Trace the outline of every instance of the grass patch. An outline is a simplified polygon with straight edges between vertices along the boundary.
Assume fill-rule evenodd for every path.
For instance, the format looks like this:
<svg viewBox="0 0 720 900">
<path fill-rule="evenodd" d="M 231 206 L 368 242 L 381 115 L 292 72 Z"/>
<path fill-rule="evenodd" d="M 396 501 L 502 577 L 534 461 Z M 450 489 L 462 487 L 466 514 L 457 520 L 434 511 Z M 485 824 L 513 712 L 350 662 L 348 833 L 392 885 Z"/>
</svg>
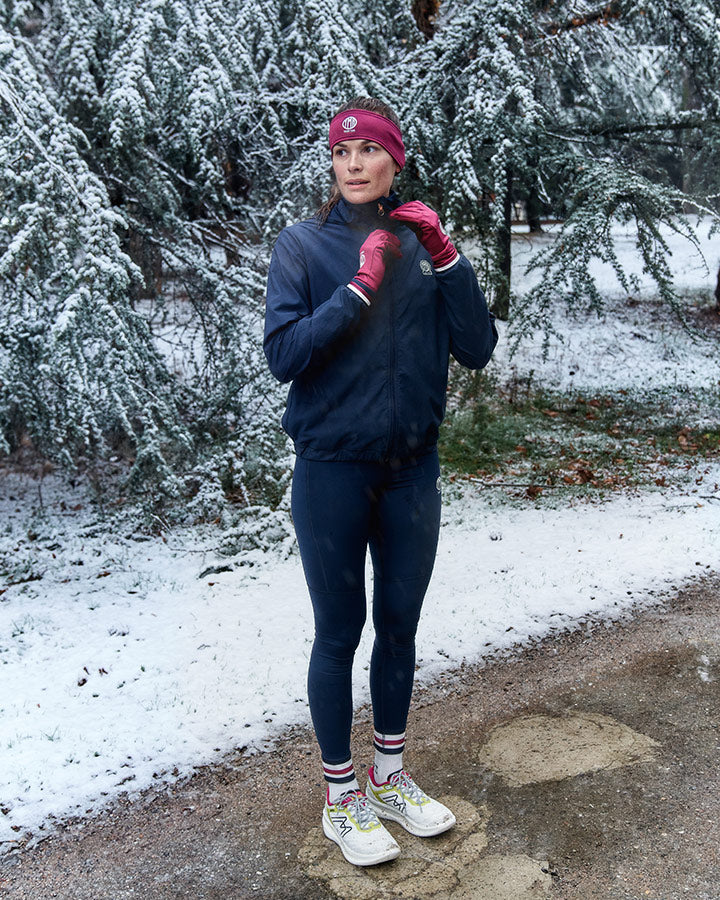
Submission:
<svg viewBox="0 0 720 900">
<path fill-rule="evenodd" d="M 664 392 L 642 395 L 621 392 L 611 395 L 562 394 L 526 385 L 519 391 L 517 385 L 500 387 L 489 379 L 474 380 L 471 389 L 455 395 L 461 398 L 449 412 L 439 438 L 441 463 L 451 478 L 476 478 L 523 488 L 533 497 L 546 487 L 601 489 L 667 484 L 681 468 L 703 459 L 720 458 L 720 417 L 716 417 L 716 424 L 688 424 L 688 416 L 679 410 L 689 407 L 713 408 L 712 397 Z"/>
</svg>

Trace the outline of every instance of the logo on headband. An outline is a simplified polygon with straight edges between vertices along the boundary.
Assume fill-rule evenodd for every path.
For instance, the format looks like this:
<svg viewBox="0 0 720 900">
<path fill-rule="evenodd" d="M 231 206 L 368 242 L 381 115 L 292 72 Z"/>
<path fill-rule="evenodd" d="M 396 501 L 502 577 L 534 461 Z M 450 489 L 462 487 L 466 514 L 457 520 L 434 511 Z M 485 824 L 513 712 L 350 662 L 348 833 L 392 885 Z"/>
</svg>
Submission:
<svg viewBox="0 0 720 900">
<path fill-rule="evenodd" d="M 346 133 L 353 132 L 358 124 L 356 117 L 352 116 L 348 116 L 342 121 L 341 126 Z"/>
</svg>

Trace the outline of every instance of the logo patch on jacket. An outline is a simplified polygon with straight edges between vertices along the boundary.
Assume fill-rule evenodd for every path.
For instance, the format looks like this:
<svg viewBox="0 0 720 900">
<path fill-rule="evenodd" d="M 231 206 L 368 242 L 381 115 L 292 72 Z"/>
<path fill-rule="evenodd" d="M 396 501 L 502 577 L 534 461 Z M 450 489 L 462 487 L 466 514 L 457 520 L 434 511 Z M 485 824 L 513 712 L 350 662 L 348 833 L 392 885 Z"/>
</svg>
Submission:
<svg viewBox="0 0 720 900">
<path fill-rule="evenodd" d="M 348 116 L 342 121 L 341 126 L 346 133 L 353 132 L 357 125 L 357 121 L 356 117 L 352 116 Z"/>
<path fill-rule="evenodd" d="M 359 255 L 359 264 L 361 268 L 365 265 L 366 259 L 365 252 L 361 251 Z"/>
<path fill-rule="evenodd" d="M 430 262 L 426 259 L 422 259 L 419 264 L 420 269 L 422 274 L 428 276 L 432 275 L 432 266 Z"/>
</svg>

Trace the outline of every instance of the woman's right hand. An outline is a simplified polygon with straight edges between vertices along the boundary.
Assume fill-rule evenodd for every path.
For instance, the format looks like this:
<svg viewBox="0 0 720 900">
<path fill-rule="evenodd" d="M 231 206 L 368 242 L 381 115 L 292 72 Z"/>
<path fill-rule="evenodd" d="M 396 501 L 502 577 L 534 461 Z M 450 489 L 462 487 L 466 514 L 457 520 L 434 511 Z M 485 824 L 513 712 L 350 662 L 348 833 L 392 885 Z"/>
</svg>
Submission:
<svg viewBox="0 0 720 900">
<path fill-rule="evenodd" d="M 390 213 L 390 217 L 410 228 L 416 235 L 419 241 L 431 255 L 433 267 L 437 270 L 442 271 L 448 269 L 458 261 L 458 253 L 441 224 L 438 214 L 433 209 L 418 201 L 411 201 L 399 206 Z"/>
<path fill-rule="evenodd" d="M 370 233 L 360 248 L 359 267 L 357 274 L 351 279 L 351 284 L 361 291 L 368 301 L 372 300 L 378 291 L 385 274 L 386 266 L 390 259 L 402 257 L 399 238 L 390 232 L 383 229 L 377 229 Z"/>
</svg>

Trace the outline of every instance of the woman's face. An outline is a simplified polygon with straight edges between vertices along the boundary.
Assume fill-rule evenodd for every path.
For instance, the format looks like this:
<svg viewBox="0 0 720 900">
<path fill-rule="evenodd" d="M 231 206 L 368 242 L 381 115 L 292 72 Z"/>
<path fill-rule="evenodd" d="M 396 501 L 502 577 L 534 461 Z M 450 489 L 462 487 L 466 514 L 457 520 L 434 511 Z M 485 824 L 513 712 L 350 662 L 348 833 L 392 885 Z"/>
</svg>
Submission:
<svg viewBox="0 0 720 900">
<path fill-rule="evenodd" d="M 371 140 L 353 139 L 335 143 L 332 152 L 332 164 L 339 189 L 344 199 L 350 203 L 363 203 L 372 201 L 389 194 L 395 175 L 399 170 L 397 163 L 383 147 Z"/>
</svg>

